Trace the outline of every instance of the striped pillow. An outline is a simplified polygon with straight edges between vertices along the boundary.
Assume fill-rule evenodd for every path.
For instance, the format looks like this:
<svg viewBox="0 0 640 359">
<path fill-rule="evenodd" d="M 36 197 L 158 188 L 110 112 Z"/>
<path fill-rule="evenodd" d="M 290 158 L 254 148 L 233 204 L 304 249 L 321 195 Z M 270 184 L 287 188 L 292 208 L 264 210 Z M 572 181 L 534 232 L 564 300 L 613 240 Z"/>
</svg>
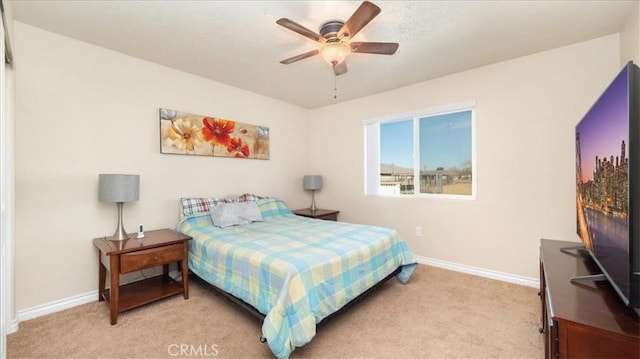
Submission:
<svg viewBox="0 0 640 359">
<path fill-rule="evenodd" d="M 236 202 L 240 202 L 257 201 L 261 199 L 269 198 L 265 196 L 261 196 L 249 193 L 246 193 L 241 195 L 236 199 Z"/>
<path fill-rule="evenodd" d="M 186 198 L 182 197 L 181 200 L 181 210 L 183 215 L 185 216 L 196 213 L 200 213 L 209 212 L 209 210 L 215 206 L 220 203 L 230 203 L 234 200 L 226 199 L 220 199 L 211 197 L 207 198 L 197 197 L 190 197 Z"/>
</svg>

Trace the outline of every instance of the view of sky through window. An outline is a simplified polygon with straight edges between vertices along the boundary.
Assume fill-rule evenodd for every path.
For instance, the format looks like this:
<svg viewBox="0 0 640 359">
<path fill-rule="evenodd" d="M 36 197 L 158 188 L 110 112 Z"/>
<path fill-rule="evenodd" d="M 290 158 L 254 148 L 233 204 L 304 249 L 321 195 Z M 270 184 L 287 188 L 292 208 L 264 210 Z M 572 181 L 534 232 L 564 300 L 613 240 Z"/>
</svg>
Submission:
<svg viewBox="0 0 640 359">
<path fill-rule="evenodd" d="M 380 125 L 380 147 L 381 163 L 388 164 L 393 164 L 400 167 L 413 168 L 413 119 L 403 121 L 384 123 Z"/>
<path fill-rule="evenodd" d="M 472 148 L 472 137 L 471 110 L 425 117 L 419 120 L 420 156 L 420 170 L 435 170 L 439 168 L 449 169 L 454 167 L 458 168 L 471 162 Z M 380 149 L 381 163 L 388 164 L 393 164 L 400 167 L 413 168 L 413 119 L 380 124 Z"/>
<path fill-rule="evenodd" d="M 420 170 L 435 170 L 439 168 L 448 169 L 462 167 L 466 163 L 470 163 L 472 154 L 472 138 L 471 111 L 465 111 L 421 118 L 419 126 L 420 140 Z"/>
</svg>

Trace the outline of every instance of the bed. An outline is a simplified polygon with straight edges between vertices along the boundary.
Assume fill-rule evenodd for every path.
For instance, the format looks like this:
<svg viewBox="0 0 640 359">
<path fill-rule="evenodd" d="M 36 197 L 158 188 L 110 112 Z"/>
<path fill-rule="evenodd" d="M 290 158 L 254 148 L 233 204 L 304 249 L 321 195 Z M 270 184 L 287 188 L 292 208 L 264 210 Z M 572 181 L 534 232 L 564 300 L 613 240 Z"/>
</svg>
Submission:
<svg viewBox="0 0 640 359">
<path fill-rule="evenodd" d="M 183 198 L 182 204 L 184 216 L 177 225 L 176 230 L 194 238 L 190 242 L 188 266 L 193 273 L 208 283 L 248 304 L 264 316 L 262 334 L 274 355 L 280 358 L 288 358 L 295 348 L 305 345 L 315 336 L 317 324 L 343 307 L 381 281 L 393 274 L 403 283 L 407 282 L 417 265 L 406 244 L 393 229 L 379 227 L 321 220 L 297 216 L 279 199 L 254 197 L 243 195 L 237 201 L 253 202 L 251 220 L 243 219 L 230 225 L 218 226 L 220 222 L 214 212 L 235 201 L 209 199 L 190 199 L 192 206 Z M 184 211 L 185 206 L 196 209 Z"/>
</svg>

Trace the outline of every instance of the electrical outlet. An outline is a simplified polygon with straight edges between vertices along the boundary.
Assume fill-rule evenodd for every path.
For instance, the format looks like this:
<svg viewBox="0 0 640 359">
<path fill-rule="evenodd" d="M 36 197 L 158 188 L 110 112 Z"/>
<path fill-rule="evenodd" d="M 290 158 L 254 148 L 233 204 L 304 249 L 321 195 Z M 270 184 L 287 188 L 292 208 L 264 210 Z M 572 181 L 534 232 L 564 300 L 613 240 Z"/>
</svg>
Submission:
<svg viewBox="0 0 640 359">
<path fill-rule="evenodd" d="M 420 226 L 416 226 L 415 229 L 415 233 L 416 237 L 422 237 L 422 228 Z"/>
</svg>

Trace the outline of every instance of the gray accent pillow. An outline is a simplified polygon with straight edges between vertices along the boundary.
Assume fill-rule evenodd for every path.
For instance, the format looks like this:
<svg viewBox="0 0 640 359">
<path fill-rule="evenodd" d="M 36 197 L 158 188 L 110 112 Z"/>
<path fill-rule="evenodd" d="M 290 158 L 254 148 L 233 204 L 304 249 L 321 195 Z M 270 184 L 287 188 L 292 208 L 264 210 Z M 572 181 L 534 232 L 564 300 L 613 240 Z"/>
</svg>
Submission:
<svg viewBox="0 0 640 359">
<path fill-rule="evenodd" d="M 221 203 L 211 209 L 210 214 L 214 225 L 218 227 L 224 227 L 248 224 L 257 221 L 263 221 L 261 214 L 255 201 L 249 201 L 245 202 Z"/>
</svg>

